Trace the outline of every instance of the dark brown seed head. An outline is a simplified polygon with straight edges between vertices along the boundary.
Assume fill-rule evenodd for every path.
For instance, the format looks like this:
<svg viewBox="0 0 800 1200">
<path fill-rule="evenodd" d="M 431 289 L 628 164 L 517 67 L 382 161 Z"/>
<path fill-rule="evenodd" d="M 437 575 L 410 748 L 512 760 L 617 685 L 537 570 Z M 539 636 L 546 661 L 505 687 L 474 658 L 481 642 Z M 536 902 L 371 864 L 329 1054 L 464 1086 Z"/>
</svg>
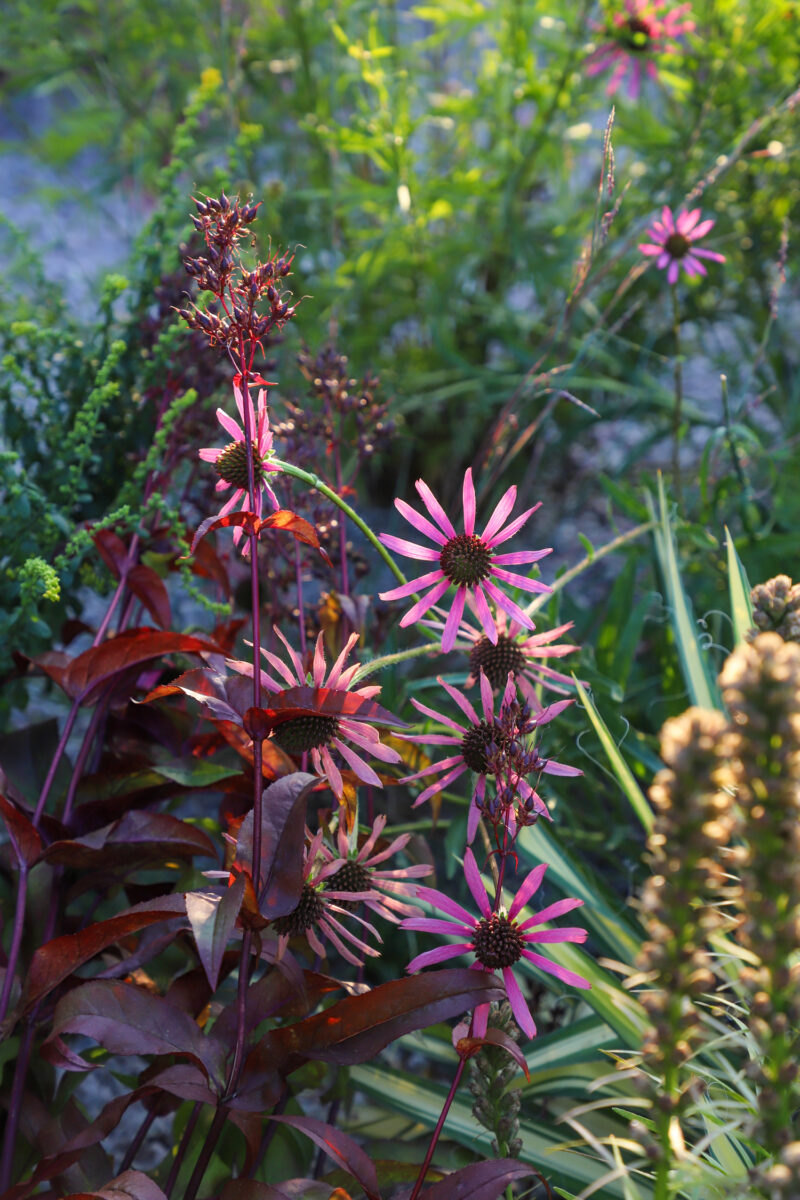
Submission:
<svg viewBox="0 0 800 1200">
<path fill-rule="evenodd" d="M 522 954 L 523 944 L 523 937 L 505 915 L 493 914 L 488 918 L 483 918 L 479 921 L 475 931 L 473 944 L 476 957 L 485 967 L 492 969 L 511 966 L 518 961 Z"/>
<path fill-rule="evenodd" d="M 441 568 L 446 578 L 452 583 L 458 586 L 474 586 L 488 578 L 491 573 L 491 550 L 477 535 L 460 534 L 450 539 L 442 549 L 439 558 Z"/>
</svg>

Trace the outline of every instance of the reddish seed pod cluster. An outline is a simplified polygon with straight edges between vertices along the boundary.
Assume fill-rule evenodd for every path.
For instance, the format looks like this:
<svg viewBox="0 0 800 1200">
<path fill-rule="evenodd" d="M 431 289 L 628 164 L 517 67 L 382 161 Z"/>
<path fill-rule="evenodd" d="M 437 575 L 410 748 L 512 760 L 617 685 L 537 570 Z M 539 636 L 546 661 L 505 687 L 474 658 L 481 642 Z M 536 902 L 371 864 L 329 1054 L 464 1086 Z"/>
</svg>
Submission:
<svg viewBox="0 0 800 1200">
<path fill-rule="evenodd" d="M 259 203 L 241 205 L 238 199 L 231 202 L 224 192 L 219 198 L 209 197 L 194 201 L 198 214 L 191 219 L 206 243 L 206 254 L 184 259 L 184 267 L 201 291 L 212 293 L 217 299 L 202 309 L 195 304 L 177 310 L 189 327 L 205 334 L 212 345 L 234 348 L 259 344 L 272 330 L 279 330 L 294 316 L 296 309 L 289 294 L 280 290 L 280 281 L 290 274 L 294 255 L 276 253 L 250 271 L 242 267 L 239 244 L 257 215 Z"/>
</svg>

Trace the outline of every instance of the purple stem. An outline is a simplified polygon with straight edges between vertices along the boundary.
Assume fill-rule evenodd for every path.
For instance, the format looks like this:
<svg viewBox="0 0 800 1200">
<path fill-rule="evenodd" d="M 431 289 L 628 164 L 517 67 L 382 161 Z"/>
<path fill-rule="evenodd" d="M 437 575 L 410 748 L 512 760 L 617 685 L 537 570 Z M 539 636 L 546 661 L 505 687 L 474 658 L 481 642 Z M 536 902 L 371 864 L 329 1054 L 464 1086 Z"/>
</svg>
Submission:
<svg viewBox="0 0 800 1200">
<path fill-rule="evenodd" d="M 252 935 L 250 931 L 246 930 L 243 935 L 237 991 L 237 1031 L 233 1058 L 226 1088 L 226 1096 L 232 1093 L 238 1081 L 242 1063 L 246 1028 L 246 1001 L 250 972 L 250 956 Z"/>
<path fill-rule="evenodd" d="M 168 1177 L 164 1187 L 165 1194 L 169 1200 L 181 1169 L 187 1152 L 191 1143 L 192 1137 L 204 1104 L 200 1101 L 196 1101 L 185 1128 L 178 1149 Z"/>
<path fill-rule="evenodd" d="M 341 577 L 341 589 L 344 596 L 349 595 L 349 585 L 346 552 L 346 519 L 344 513 L 339 511 L 339 520 L 340 557 Z M 334 446 L 334 456 L 337 492 L 341 495 L 343 482 L 340 452 L 340 441 L 336 440 Z M 342 438 L 342 416 L 340 413 L 339 422 L 339 437 Z"/>
<path fill-rule="evenodd" d="M 8 963 L 3 983 L 2 995 L 0 999 L 0 1023 L 5 1019 L 7 1012 L 24 928 L 27 891 L 27 884 L 28 868 L 18 852 L 19 874 L 16 905 L 12 937 L 8 958 Z"/>
<path fill-rule="evenodd" d="M 223 1106 L 217 1109 L 214 1119 L 204 1142 L 198 1159 L 182 1200 L 194 1200 L 218 1140 L 229 1110 Z"/>
<path fill-rule="evenodd" d="M 306 654 L 306 640 L 304 610 L 303 590 L 302 579 L 302 565 L 299 542 L 295 539 L 295 568 L 298 609 L 300 652 L 302 658 L 304 659 Z"/>
<path fill-rule="evenodd" d="M 64 728 L 55 751 L 43 786 L 36 807 L 32 820 L 33 828 L 38 828 L 55 775 L 62 758 L 80 707 L 79 699 L 74 699 L 66 720 Z"/>
<path fill-rule="evenodd" d="M 119 1175 L 131 1168 L 138 1152 L 142 1145 L 152 1124 L 158 1113 L 158 1098 L 156 1098 L 146 1113 L 139 1129 L 130 1144 L 120 1165 Z"/>
<path fill-rule="evenodd" d="M 466 1058 L 461 1056 L 457 1071 L 433 1133 L 430 1144 L 409 1200 L 416 1200 L 422 1187 L 429 1166 L 448 1113 L 453 1101 L 466 1064 Z"/>
<path fill-rule="evenodd" d="M 2 1164 L 0 1168 L 0 1193 L 4 1193 L 10 1186 L 14 1152 L 27 1073 L 27 1067 L 34 1035 L 33 1022 L 33 1013 L 23 1035 L 15 1070 L 3 1142 Z"/>
</svg>

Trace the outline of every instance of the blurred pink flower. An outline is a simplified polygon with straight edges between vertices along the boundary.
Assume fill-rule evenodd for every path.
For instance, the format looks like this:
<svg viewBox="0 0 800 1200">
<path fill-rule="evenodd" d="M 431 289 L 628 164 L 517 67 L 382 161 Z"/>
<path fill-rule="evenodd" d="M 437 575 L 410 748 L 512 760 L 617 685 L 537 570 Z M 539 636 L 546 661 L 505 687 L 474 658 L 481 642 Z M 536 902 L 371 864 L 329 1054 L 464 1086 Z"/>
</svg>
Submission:
<svg viewBox="0 0 800 1200">
<path fill-rule="evenodd" d="M 708 274 L 700 258 L 724 262 L 726 257 L 716 252 L 697 248 L 694 243 L 707 234 L 715 223 L 713 218 L 698 222 L 702 211 L 698 208 L 688 212 L 683 208 L 675 217 L 669 207 L 662 208 L 661 221 L 656 220 L 648 231 L 652 242 L 639 244 L 639 250 L 648 257 L 657 257 L 656 267 L 667 268 L 667 278 L 670 285 L 677 282 L 680 266 L 690 276 Z"/>
<path fill-rule="evenodd" d="M 388 548 L 410 558 L 437 563 L 436 569 L 380 595 L 383 600 L 403 599 L 418 591 L 430 589 L 399 621 L 402 627 L 413 624 L 455 584 L 457 591 L 444 628 L 441 645 L 444 653 L 452 649 L 468 593 L 472 595 L 477 615 L 489 640 L 496 644 L 497 630 L 487 603 L 487 596 L 525 627 L 533 630 L 533 624 L 524 611 L 499 589 L 494 579 L 530 592 L 549 592 L 549 586 L 506 569 L 511 566 L 533 563 L 550 553 L 551 549 L 494 554 L 495 547 L 515 535 L 540 505 L 528 509 L 503 528 L 516 500 L 516 486 L 509 488 L 496 506 L 482 534 L 475 535 L 476 502 L 471 469 L 467 469 L 463 483 L 464 533 L 458 533 L 431 491 L 421 479 L 414 485 L 435 525 L 399 498 L 394 501 L 397 509 L 416 529 L 434 542 L 434 547 L 425 547 L 388 534 L 381 534 L 380 539 Z"/>
<path fill-rule="evenodd" d="M 638 99 L 644 71 L 651 80 L 657 80 L 658 74 L 653 57 L 659 54 L 675 53 L 679 48 L 676 38 L 694 30 L 696 22 L 687 16 L 691 8 L 690 2 L 671 7 L 671 0 L 625 0 L 624 10 L 612 14 L 610 25 L 598 26 L 599 30 L 607 37 L 587 59 L 585 64 L 586 74 L 591 77 L 613 67 L 613 71 L 606 88 L 607 95 L 613 95 L 628 76 L 628 94 L 632 100 Z"/>
<path fill-rule="evenodd" d="M 580 647 L 567 643 L 557 643 L 557 639 L 573 627 L 572 621 L 552 629 L 526 636 L 517 620 L 509 620 L 501 609 L 494 616 L 497 635 L 496 642 L 489 639 L 482 628 L 477 628 L 464 617 L 457 628 L 454 649 L 463 651 L 469 655 L 470 674 L 466 681 L 466 687 L 475 686 L 482 669 L 494 691 L 504 688 L 510 671 L 527 701 L 535 711 L 542 711 L 542 706 L 536 695 L 535 685 L 539 684 L 561 694 L 566 694 L 566 688 L 572 688 L 572 680 L 570 676 L 557 672 L 540 660 L 559 658 L 577 651 Z M 443 629 L 443 620 L 428 620 L 421 622 L 437 630 Z M 471 597 L 467 599 L 467 608 L 472 609 Z"/>
<path fill-rule="evenodd" d="M 412 972 L 463 954 L 474 954 L 476 967 L 488 971 L 501 970 L 509 1002 L 518 1025 L 529 1038 L 536 1036 L 536 1026 L 512 968 L 522 958 L 563 982 L 586 990 L 592 986 L 587 980 L 533 951 L 530 947 L 537 944 L 572 942 L 583 943 L 588 931 L 579 927 L 544 930 L 537 927 L 581 905 L 583 901 L 574 897 L 559 900 L 526 919 L 519 920 L 523 908 L 542 883 L 548 864 L 540 864 L 526 876 L 507 912 L 503 907 L 493 913 L 474 855 L 468 848 L 464 856 L 464 875 L 480 914 L 477 918 L 441 891 L 419 886 L 415 896 L 451 917 L 452 921 L 423 916 L 408 918 L 401 923 L 402 928 L 422 932 L 457 936 L 459 940 L 418 955 L 408 964 L 407 971 Z M 489 1008 L 488 1004 L 476 1007 L 473 1023 L 473 1036 L 482 1037 L 486 1031 Z"/>
<path fill-rule="evenodd" d="M 397 897 L 414 895 L 416 885 L 411 881 L 432 874 L 434 868 L 426 862 L 388 870 L 382 865 L 407 846 L 411 835 L 403 834 L 391 841 L 389 845 L 374 853 L 376 843 L 381 836 L 387 822 L 386 814 L 381 814 L 374 821 L 372 830 L 360 848 L 351 847 L 344 823 L 340 820 L 336 836 L 337 854 L 323 842 L 321 846 L 321 853 L 326 860 L 328 874 L 326 887 L 341 894 L 370 892 L 370 898 L 364 902 L 368 908 L 384 918 L 396 923 L 400 918 L 395 914 L 414 915 L 417 910 Z"/>
<path fill-rule="evenodd" d="M 400 780 L 404 784 L 436 773 L 441 776 L 423 790 L 414 803 L 414 808 L 470 770 L 477 774 L 468 820 L 467 841 L 473 841 L 480 815 L 480 806 L 485 795 L 489 770 L 488 749 L 496 733 L 492 690 L 486 676 L 480 672 L 480 686 L 483 715 L 482 720 L 469 701 L 456 689 L 439 678 L 439 682 L 467 719 L 469 725 L 462 725 L 412 698 L 412 704 L 422 713 L 438 721 L 450 729 L 453 733 L 401 734 L 397 736 L 421 745 L 448 745 L 460 748 L 457 753 Z M 519 794 L 523 799 L 531 799 L 535 810 L 549 818 L 547 807 L 527 781 L 521 778 L 517 786 Z M 538 715 L 536 724 L 547 724 L 573 702 L 567 699 L 551 705 Z M 581 771 L 550 760 L 541 760 L 543 773 L 566 775 L 580 775 Z M 512 701 L 516 695 L 513 679 L 509 676 L 500 706 Z"/>
<path fill-rule="evenodd" d="M 402 760 L 397 752 L 381 743 L 377 729 L 357 714 L 342 716 L 341 697 L 344 692 L 369 700 L 380 693 L 380 685 L 350 688 L 360 664 L 355 663 L 345 669 L 345 661 L 358 640 L 358 633 L 353 633 L 327 675 L 322 632 L 317 638 L 310 677 L 306 676 L 301 659 L 278 628 L 274 627 L 275 633 L 285 646 L 291 665 L 262 647 L 261 654 L 283 682 L 261 669 L 262 684 L 271 692 L 280 693 L 297 686 L 311 685 L 315 690 L 315 712 L 294 717 L 279 725 L 274 734 L 275 742 L 288 753 L 300 754 L 310 752 L 314 769 L 326 778 L 338 800 L 343 800 L 344 788 L 340 767 L 332 756 L 332 751 L 361 780 L 379 788 L 383 786 L 378 775 L 348 742 L 383 762 L 394 763 Z M 239 664 L 243 674 L 247 672 L 246 664 Z"/>
<path fill-rule="evenodd" d="M 234 440 L 222 448 L 201 448 L 198 455 L 202 460 L 213 464 L 220 477 L 215 490 L 220 492 L 232 487 L 233 493 L 223 506 L 218 515 L 223 516 L 239 507 L 243 503 L 249 505 L 247 459 L 244 426 L 244 397 L 239 386 L 234 383 L 234 394 L 241 426 L 221 408 L 217 408 L 217 419 L 222 427 Z M 250 426 L 253 438 L 253 460 L 255 493 L 255 513 L 260 518 L 262 514 L 262 492 L 266 492 L 274 509 L 279 510 L 279 503 L 267 480 L 268 472 L 276 472 L 281 469 L 269 461 L 272 443 L 266 400 L 266 391 L 262 388 L 258 393 L 257 416 L 248 392 L 247 402 L 249 406 Z M 236 526 L 233 533 L 234 543 L 238 544 L 243 534 L 242 527 Z"/>
</svg>

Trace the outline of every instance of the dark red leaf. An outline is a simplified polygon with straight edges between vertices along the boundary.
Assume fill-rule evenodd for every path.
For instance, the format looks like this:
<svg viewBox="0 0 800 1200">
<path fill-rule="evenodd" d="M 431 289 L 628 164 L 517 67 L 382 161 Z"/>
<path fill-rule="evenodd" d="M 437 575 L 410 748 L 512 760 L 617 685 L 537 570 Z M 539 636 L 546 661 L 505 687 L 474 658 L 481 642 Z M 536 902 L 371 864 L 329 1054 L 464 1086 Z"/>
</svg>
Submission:
<svg viewBox="0 0 800 1200">
<path fill-rule="evenodd" d="M 230 594 L 230 584 L 227 571 L 222 561 L 210 543 L 204 541 L 196 546 L 193 552 L 194 559 L 191 565 L 193 573 L 203 578 L 210 578 L 219 585 L 225 595 Z"/>
<path fill-rule="evenodd" d="M 520 1047 L 509 1035 L 496 1028 L 489 1028 L 483 1037 L 462 1037 L 456 1043 L 456 1050 L 461 1057 L 469 1058 L 477 1054 L 484 1045 L 491 1045 L 505 1050 L 520 1067 L 529 1083 L 530 1079 L 528 1064 Z"/>
<path fill-rule="evenodd" d="M 317 550 L 329 566 L 333 566 L 329 556 L 320 543 L 316 528 L 306 520 L 290 510 L 279 510 L 262 520 L 259 528 L 270 528 L 292 533 L 298 541 L 311 546 Z"/>
<path fill-rule="evenodd" d="M 219 653 L 219 647 L 207 639 L 144 627 L 126 630 L 126 631 L 78 655 L 69 665 L 62 685 L 69 696 L 85 703 L 98 687 L 119 673 L 167 654 L 177 653 L 196 654 Z"/>
<path fill-rule="evenodd" d="M 240 510 L 221 517 L 217 516 L 208 517 L 196 530 L 191 544 L 189 554 L 194 554 L 195 548 L 200 541 L 211 532 L 221 528 L 239 527 L 249 534 L 258 532 L 260 521 L 255 513 L 244 510 Z"/>
<path fill-rule="evenodd" d="M 203 1068 L 212 1082 L 224 1088 L 226 1049 L 214 1036 L 205 1036 L 194 1020 L 162 998 L 132 984 L 107 980 L 90 982 L 74 988 L 58 1002 L 53 1016 L 52 1031 L 45 1044 L 67 1033 L 79 1033 L 90 1037 L 112 1053 L 125 1055 L 176 1054 L 187 1057 Z"/>
<path fill-rule="evenodd" d="M 497 1200 L 512 1182 L 535 1175 L 542 1179 L 533 1168 L 514 1159 L 498 1159 L 471 1164 L 452 1173 L 443 1180 L 424 1190 L 422 1194 L 423 1200 Z"/>
<path fill-rule="evenodd" d="M 317 1119 L 290 1115 L 271 1116 L 272 1120 L 288 1125 L 301 1131 L 319 1146 L 340 1167 L 347 1171 L 363 1188 L 369 1200 L 381 1200 L 377 1174 L 371 1159 L 350 1136 Z"/>
<path fill-rule="evenodd" d="M 18 863 L 30 867 L 39 857 L 41 850 L 41 840 L 37 831 L 28 817 L 8 799 L 0 795 L 0 813 L 5 823 Z"/>
<path fill-rule="evenodd" d="M 266 919 L 273 920 L 292 911 L 299 901 L 302 889 L 302 868 L 306 805 L 309 794 L 316 782 L 316 777 L 304 772 L 295 772 L 271 784 L 263 794 L 260 878 L 262 882 L 259 910 Z M 253 811 L 241 821 L 233 865 L 241 871 L 251 872 L 253 849 Z"/>
<path fill-rule="evenodd" d="M 183 894 L 162 897 L 137 906 L 118 916 L 92 925 L 73 934 L 67 934 L 49 941 L 35 951 L 28 971 L 22 996 L 18 1006 L 18 1015 L 22 1015 L 53 990 L 75 970 L 106 948 L 123 938 L 159 921 L 173 918 L 177 914 L 185 915 L 185 902 Z"/>
<path fill-rule="evenodd" d="M 163 862 L 171 858 L 189 859 L 197 855 L 216 857 L 216 849 L 208 836 L 203 830 L 169 815 L 135 810 L 127 813 L 119 820 L 74 840 L 62 840 L 51 843 L 43 856 L 46 861 L 63 864 L 76 869 L 108 869 L 122 864 L 132 872 L 146 862 Z"/>
<path fill-rule="evenodd" d="M 289 1072 L 301 1062 L 311 1058 L 347 1066 L 370 1060 L 388 1044 L 405 1034 L 463 1014 L 481 1004 L 502 1000 L 505 995 L 504 988 L 492 974 L 464 968 L 449 968 L 404 978 L 379 985 L 366 994 L 345 998 L 323 1012 L 292 1025 L 272 1032 L 268 1037 L 286 1056 Z"/>
<path fill-rule="evenodd" d="M 199 956 L 213 994 L 216 989 L 224 955 L 241 907 L 245 881 L 244 876 L 239 876 L 226 891 L 221 892 L 210 889 L 200 892 L 189 892 L 185 893 L 186 909 L 195 939 Z"/>
<path fill-rule="evenodd" d="M 129 571 L 126 581 L 131 592 L 139 599 L 153 619 L 163 629 L 169 629 L 171 622 L 171 611 L 168 593 L 164 582 L 152 568 L 141 563 L 136 565 Z"/>
<path fill-rule="evenodd" d="M 124 571 L 128 556 L 128 548 L 119 536 L 107 529 L 94 531 L 92 539 L 100 556 L 115 578 L 119 579 Z"/>
<path fill-rule="evenodd" d="M 152 1076 L 148 1080 L 148 1086 L 154 1087 L 185 1100 L 198 1101 L 212 1105 L 216 1104 L 217 1096 L 209 1089 L 205 1073 L 191 1062 L 183 1062 L 172 1065 Z"/>
<path fill-rule="evenodd" d="M 165 1193 L 145 1174 L 136 1170 L 129 1170 L 112 1180 L 98 1191 L 90 1193 L 83 1192 L 71 1194 L 66 1200 L 167 1200 Z"/>
</svg>

